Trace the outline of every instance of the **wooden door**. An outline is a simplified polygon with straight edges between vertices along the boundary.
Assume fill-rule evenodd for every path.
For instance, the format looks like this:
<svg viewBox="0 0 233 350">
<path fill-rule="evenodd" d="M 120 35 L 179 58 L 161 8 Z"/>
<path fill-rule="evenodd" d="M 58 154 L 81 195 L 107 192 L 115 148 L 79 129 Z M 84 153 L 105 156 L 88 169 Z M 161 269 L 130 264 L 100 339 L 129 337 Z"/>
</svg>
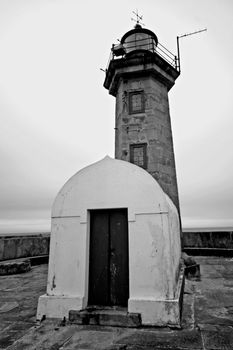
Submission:
<svg viewBox="0 0 233 350">
<path fill-rule="evenodd" d="M 128 260 L 128 228 L 127 209 L 113 209 L 111 210 L 99 210 L 91 211 L 90 220 L 90 253 L 89 276 L 89 297 L 88 304 L 90 305 L 115 306 L 127 306 L 129 294 Z"/>
</svg>

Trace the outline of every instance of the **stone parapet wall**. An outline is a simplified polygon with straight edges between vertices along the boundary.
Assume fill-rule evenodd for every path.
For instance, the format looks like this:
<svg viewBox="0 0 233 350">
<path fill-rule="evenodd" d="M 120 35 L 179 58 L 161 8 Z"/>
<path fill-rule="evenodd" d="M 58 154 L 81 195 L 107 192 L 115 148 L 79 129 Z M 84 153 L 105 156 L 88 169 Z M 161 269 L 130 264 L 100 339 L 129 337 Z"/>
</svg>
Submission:
<svg viewBox="0 0 233 350">
<path fill-rule="evenodd" d="M 208 232 L 202 231 L 204 232 L 183 232 L 183 244 L 184 248 L 204 248 L 225 249 L 233 249 L 233 231 L 206 231 Z"/>
<path fill-rule="evenodd" d="M 41 233 L 43 234 L 22 235 L 0 236 L 0 261 L 22 258 L 47 255 L 49 254 L 50 233 Z"/>
<path fill-rule="evenodd" d="M 21 258 L 41 256 L 49 254 L 50 233 L 41 233 L 43 234 L 0 236 L 0 261 Z M 183 238 L 184 250 L 189 248 L 200 249 L 208 248 L 209 250 L 214 249 L 233 249 L 233 231 L 218 231 L 198 232 L 192 231 L 194 232 L 183 232 Z"/>
</svg>

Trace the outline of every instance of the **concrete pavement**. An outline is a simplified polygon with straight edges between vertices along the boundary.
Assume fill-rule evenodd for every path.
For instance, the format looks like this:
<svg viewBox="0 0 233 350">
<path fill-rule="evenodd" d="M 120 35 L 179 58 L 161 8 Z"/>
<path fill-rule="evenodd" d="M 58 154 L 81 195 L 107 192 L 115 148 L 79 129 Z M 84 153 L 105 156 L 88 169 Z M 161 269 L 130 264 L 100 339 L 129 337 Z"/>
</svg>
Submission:
<svg viewBox="0 0 233 350">
<path fill-rule="evenodd" d="M 228 350 L 233 349 L 233 258 L 197 257 L 197 261 L 201 267 L 201 281 L 186 281 L 184 300 L 182 330 L 163 328 L 130 328 L 90 326 L 66 325 L 57 320 L 45 320 L 40 325 L 36 324 L 35 316 L 38 296 L 45 292 L 47 276 L 47 265 L 34 266 L 31 271 L 20 275 L 0 276 L 0 349 L 17 350 L 46 350 L 102 349 L 111 350 L 125 349 L 146 350 L 165 349 L 182 350 L 186 349 L 201 350 Z"/>
</svg>

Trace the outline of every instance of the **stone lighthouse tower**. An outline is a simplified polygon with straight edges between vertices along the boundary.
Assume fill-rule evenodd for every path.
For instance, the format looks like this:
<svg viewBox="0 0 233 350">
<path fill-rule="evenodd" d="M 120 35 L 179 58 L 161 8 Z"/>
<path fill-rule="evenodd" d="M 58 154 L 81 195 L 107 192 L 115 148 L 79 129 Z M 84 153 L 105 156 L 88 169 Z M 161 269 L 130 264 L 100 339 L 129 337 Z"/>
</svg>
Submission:
<svg viewBox="0 0 233 350">
<path fill-rule="evenodd" d="M 176 79 L 179 75 L 179 64 L 178 59 L 174 55 L 158 42 L 157 36 L 150 30 L 144 28 L 137 22 L 135 28 L 124 34 L 119 45 L 113 45 L 111 59 L 106 71 L 104 86 L 116 99 L 115 124 L 115 158 L 128 161 L 137 165 L 148 171 L 158 182 L 167 195 L 169 196 L 179 211 L 179 203 L 173 144 L 169 107 L 168 92 L 174 84 Z"/>
</svg>

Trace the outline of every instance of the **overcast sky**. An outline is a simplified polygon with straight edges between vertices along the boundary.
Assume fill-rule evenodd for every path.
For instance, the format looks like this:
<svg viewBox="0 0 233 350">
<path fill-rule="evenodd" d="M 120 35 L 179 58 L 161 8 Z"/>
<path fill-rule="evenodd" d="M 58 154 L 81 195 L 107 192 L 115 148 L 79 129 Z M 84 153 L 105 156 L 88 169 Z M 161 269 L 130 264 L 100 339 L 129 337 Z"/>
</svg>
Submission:
<svg viewBox="0 0 233 350">
<path fill-rule="evenodd" d="M 172 52 L 176 53 L 176 36 L 208 27 L 209 31 L 180 39 L 181 61 L 182 72 L 169 94 L 182 220 L 184 228 L 194 227 L 233 227 L 233 108 L 232 89 L 233 67 L 233 0 L 120 0 L 86 1 L 70 0 L 0 0 L 0 114 L 1 118 L 0 137 L 1 180 L 0 185 L 1 210 L 0 233 L 49 231 L 51 206 L 58 191 L 69 178 L 81 168 L 102 158 L 106 155 L 114 156 L 114 124 L 115 100 L 103 86 L 104 74 L 100 69 L 106 67 L 112 43 L 117 43 L 124 33 L 133 28 L 132 11 L 136 9 L 142 14 L 145 27 L 155 32 L 160 42 Z"/>
</svg>

